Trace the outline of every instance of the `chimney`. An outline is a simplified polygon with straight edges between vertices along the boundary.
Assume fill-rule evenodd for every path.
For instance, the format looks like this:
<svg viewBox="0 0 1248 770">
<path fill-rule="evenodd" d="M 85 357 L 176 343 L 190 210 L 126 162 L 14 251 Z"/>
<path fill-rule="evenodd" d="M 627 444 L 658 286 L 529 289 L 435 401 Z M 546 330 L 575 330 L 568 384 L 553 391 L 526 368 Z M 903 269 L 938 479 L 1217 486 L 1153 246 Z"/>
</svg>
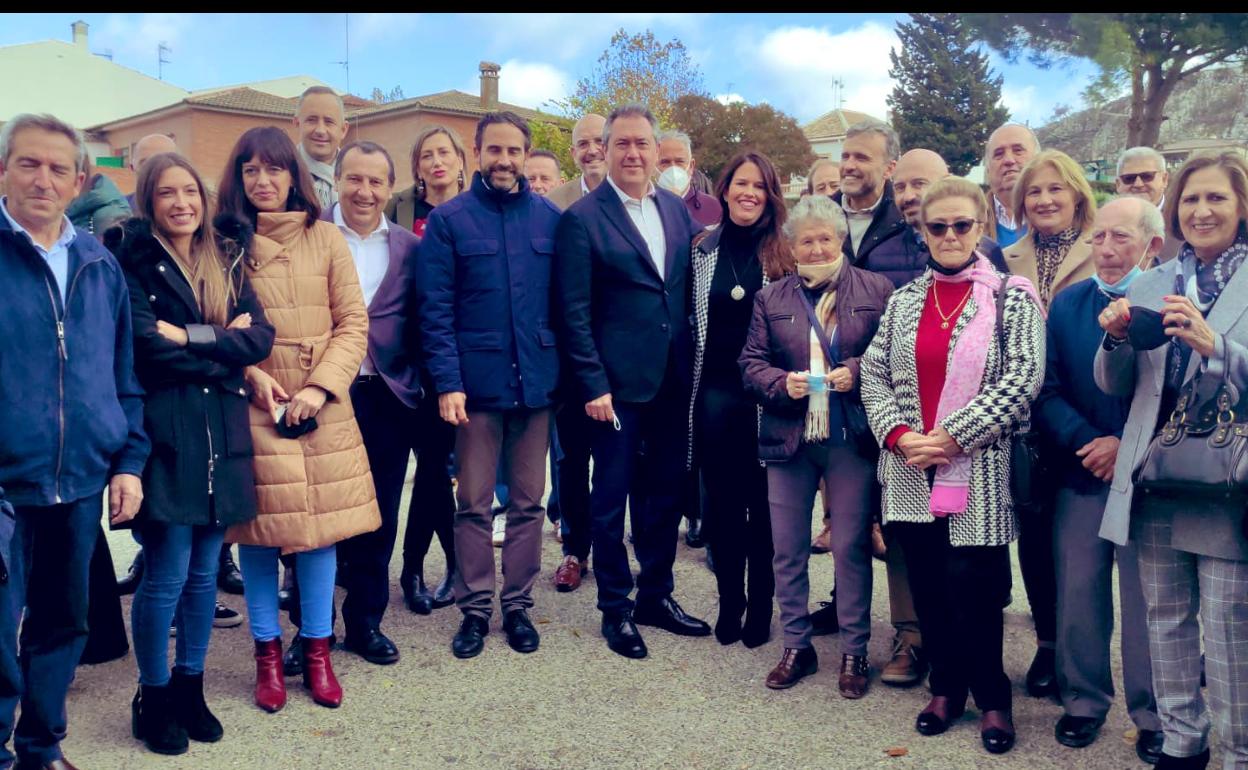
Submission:
<svg viewBox="0 0 1248 770">
<path fill-rule="evenodd" d="M 480 78 L 480 102 L 483 109 L 493 111 L 498 109 L 499 103 L 499 75 L 500 65 L 482 60 L 479 64 Z"/>
<path fill-rule="evenodd" d="M 81 20 L 71 23 L 72 38 L 73 44 L 85 50 L 88 49 L 88 24 Z"/>
</svg>

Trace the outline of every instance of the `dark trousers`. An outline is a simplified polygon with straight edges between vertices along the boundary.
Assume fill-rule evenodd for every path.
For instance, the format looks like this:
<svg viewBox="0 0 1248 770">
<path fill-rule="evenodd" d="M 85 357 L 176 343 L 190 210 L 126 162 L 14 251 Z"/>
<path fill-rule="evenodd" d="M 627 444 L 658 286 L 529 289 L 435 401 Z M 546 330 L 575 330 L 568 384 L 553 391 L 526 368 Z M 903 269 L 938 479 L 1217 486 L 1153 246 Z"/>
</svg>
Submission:
<svg viewBox="0 0 1248 770">
<path fill-rule="evenodd" d="M 1047 646 L 1054 646 L 1057 636 L 1057 585 L 1054 548 L 1054 505 L 1044 505 L 1041 510 L 1027 512 L 1020 516 L 1020 531 L 1018 543 L 1018 556 L 1026 593 L 1032 612 L 1037 640 Z"/>
<path fill-rule="evenodd" d="M 923 650 L 931 665 L 930 683 L 932 695 L 948 697 L 955 703 L 964 702 L 969 689 L 980 711 L 1011 709 L 1010 682 L 1003 670 L 1003 609 L 1010 587 L 1009 546 L 951 546 L 946 517 L 931 523 L 894 522 L 888 525 L 902 545 L 923 640 Z"/>
<path fill-rule="evenodd" d="M 675 559 L 686 463 L 688 394 L 679 385 L 671 364 L 655 399 L 644 403 L 614 403 L 614 408 L 621 429 L 616 430 L 611 422 L 595 422 L 592 427 L 592 451 L 594 466 L 590 501 L 594 574 L 598 587 L 598 608 L 607 614 L 631 610 L 633 603 L 630 598 L 634 583 L 624 539 L 625 513 L 635 472 L 637 492 L 633 500 L 642 499 L 642 505 L 632 505 L 634 549 L 641 570 L 636 582 L 638 603 L 658 602 L 672 593 L 674 584 L 672 568 Z M 644 445 L 646 453 L 638 455 Z"/>
<path fill-rule="evenodd" d="M 590 471 L 591 439 L 594 427 L 593 421 L 585 413 L 583 404 L 569 403 L 560 408 L 555 416 L 559 446 L 562 452 L 557 461 L 559 482 L 559 504 L 563 538 L 562 551 L 565 556 L 572 555 L 583 561 L 589 556 L 591 545 L 590 502 Z"/>
<path fill-rule="evenodd" d="M 375 376 L 357 378 L 349 393 L 367 453 L 381 516 L 381 527 L 375 531 L 357 535 L 338 544 L 339 563 L 344 571 L 342 577 L 346 592 L 342 612 L 347 635 L 354 636 L 379 627 L 389 599 L 389 566 L 397 535 L 400 500 L 410 453 L 419 449 L 420 434 L 417 423 L 417 412 L 400 401 L 381 377 Z"/>
<path fill-rule="evenodd" d="M 105 531 L 101 523 L 97 528 L 97 537 L 89 568 L 88 611 L 88 636 L 78 664 L 99 664 L 123 657 L 129 650 L 129 640 L 124 622 L 114 568 Z M 167 640 L 168 628 L 165 632 Z"/>
<path fill-rule="evenodd" d="M 767 472 L 757 459 L 757 408 L 739 388 L 723 388 L 708 386 L 699 393 L 695 425 L 699 463 L 705 488 L 703 533 L 713 552 L 721 615 L 739 617 L 748 605 L 751 614 L 762 613 L 770 617 L 775 584 L 772 568 L 772 535 L 768 501 Z M 685 511 L 697 516 L 697 507 Z"/>
<path fill-rule="evenodd" d="M 0 766 L 14 759 L 6 745 L 13 734 L 16 756 L 26 763 L 41 766 L 61 758 L 60 744 L 67 732 L 66 696 L 88 634 L 88 568 L 96 544 L 102 511 L 101 493 L 65 504 L 42 507 L 17 507 L 8 581 L 0 584 Z M 14 729 L 14 717 L 20 699 L 22 716 Z M 18 626 L 21 630 L 20 659 L 18 653 Z"/>
<path fill-rule="evenodd" d="M 417 574 L 423 575 L 424 558 L 428 551 L 435 533 L 444 552 L 448 574 L 454 570 L 455 562 L 453 526 L 455 503 L 452 487 L 449 459 L 454 447 L 454 427 L 442 419 L 439 413 L 437 399 L 429 394 L 416 411 L 415 421 L 417 434 L 421 437 L 417 454 L 417 465 L 407 517 L 407 525 L 403 545 L 402 580 Z"/>
</svg>

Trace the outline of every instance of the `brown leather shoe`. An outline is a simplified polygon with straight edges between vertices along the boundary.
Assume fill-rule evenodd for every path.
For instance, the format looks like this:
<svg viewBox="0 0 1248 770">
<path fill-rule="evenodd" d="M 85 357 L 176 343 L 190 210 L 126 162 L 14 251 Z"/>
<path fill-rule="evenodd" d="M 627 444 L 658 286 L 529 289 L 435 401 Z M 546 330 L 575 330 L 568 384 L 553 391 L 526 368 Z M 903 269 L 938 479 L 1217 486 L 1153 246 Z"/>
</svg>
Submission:
<svg viewBox="0 0 1248 770">
<path fill-rule="evenodd" d="M 909 687 L 917 684 L 922 680 L 927 668 L 918 649 L 900 637 L 897 637 L 894 642 L 892 659 L 883 667 L 881 674 L 881 681 L 891 686 L 902 687 Z"/>
<path fill-rule="evenodd" d="M 831 551 L 831 527 L 830 520 L 825 520 L 823 528 L 815 537 L 812 541 L 811 550 L 811 554 L 824 554 Z"/>
<path fill-rule="evenodd" d="M 798 683 L 803 677 L 816 673 L 818 669 L 818 663 L 817 656 L 812 646 L 804 648 L 785 648 L 780 660 L 766 678 L 766 686 L 771 689 L 787 689 Z"/>
<path fill-rule="evenodd" d="M 63 758 L 54 760 L 44 765 L 40 766 L 40 770 L 77 770 L 77 768 L 67 760 Z M 23 765 L 18 765 L 17 768 L 26 767 Z"/>
<path fill-rule="evenodd" d="M 588 571 L 588 565 L 583 563 L 574 555 L 567 555 L 557 569 L 554 578 L 554 584 L 558 592 L 570 592 L 575 590 L 581 585 L 582 579 Z"/>
<path fill-rule="evenodd" d="M 838 683 L 839 693 L 846 699 L 860 699 L 867 693 L 871 670 L 866 656 L 847 655 L 842 655 L 842 660 Z"/>
</svg>

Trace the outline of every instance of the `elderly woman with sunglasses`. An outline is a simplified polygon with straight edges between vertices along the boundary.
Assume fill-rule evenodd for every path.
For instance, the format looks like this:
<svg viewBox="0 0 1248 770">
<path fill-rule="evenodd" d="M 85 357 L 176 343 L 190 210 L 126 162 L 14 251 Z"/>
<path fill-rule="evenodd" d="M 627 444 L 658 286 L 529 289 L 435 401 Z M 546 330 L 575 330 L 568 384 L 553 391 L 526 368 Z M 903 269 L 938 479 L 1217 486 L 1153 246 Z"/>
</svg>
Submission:
<svg viewBox="0 0 1248 770">
<path fill-rule="evenodd" d="M 892 294 L 878 332 L 861 361 L 862 398 L 873 433 L 884 448 L 879 463 L 885 527 L 902 545 L 927 658 L 930 662 L 932 699 L 916 718 L 916 730 L 925 735 L 941 734 L 963 713 L 969 690 L 981 711 L 981 741 L 989 753 L 1004 753 L 1014 746 L 1015 735 L 1011 717 L 1011 688 L 1002 666 L 1003 613 L 1010 587 L 1009 543 L 1017 536 L 1017 521 L 1009 488 L 1009 438 L 1025 418 L 1042 384 L 1045 354 L 1045 317 L 1030 281 L 998 273 L 978 250 L 988 205 L 978 185 L 950 176 L 932 185 L 924 197 L 919 215 L 931 254 L 928 271 Z M 997 294 L 1005 290 L 1003 309 L 998 313 Z"/>
</svg>

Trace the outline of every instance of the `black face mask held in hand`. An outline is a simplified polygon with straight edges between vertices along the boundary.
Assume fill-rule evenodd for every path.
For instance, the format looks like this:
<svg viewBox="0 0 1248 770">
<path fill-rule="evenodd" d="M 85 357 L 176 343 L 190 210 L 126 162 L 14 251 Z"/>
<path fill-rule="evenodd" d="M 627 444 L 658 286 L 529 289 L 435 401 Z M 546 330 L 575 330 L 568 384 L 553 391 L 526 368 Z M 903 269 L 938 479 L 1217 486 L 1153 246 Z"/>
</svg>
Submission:
<svg viewBox="0 0 1248 770">
<path fill-rule="evenodd" d="M 1169 342 L 1170 338 L 1165 333 L 1162 313 L 1150 309 L 1139 307 L 1132 307 L 1130 311 L 1130 317 L 1127 330 L 1127 337 L 1133 348 L 1139 351 L 1146 351 L 1158 348 Z"/>
</svg>

